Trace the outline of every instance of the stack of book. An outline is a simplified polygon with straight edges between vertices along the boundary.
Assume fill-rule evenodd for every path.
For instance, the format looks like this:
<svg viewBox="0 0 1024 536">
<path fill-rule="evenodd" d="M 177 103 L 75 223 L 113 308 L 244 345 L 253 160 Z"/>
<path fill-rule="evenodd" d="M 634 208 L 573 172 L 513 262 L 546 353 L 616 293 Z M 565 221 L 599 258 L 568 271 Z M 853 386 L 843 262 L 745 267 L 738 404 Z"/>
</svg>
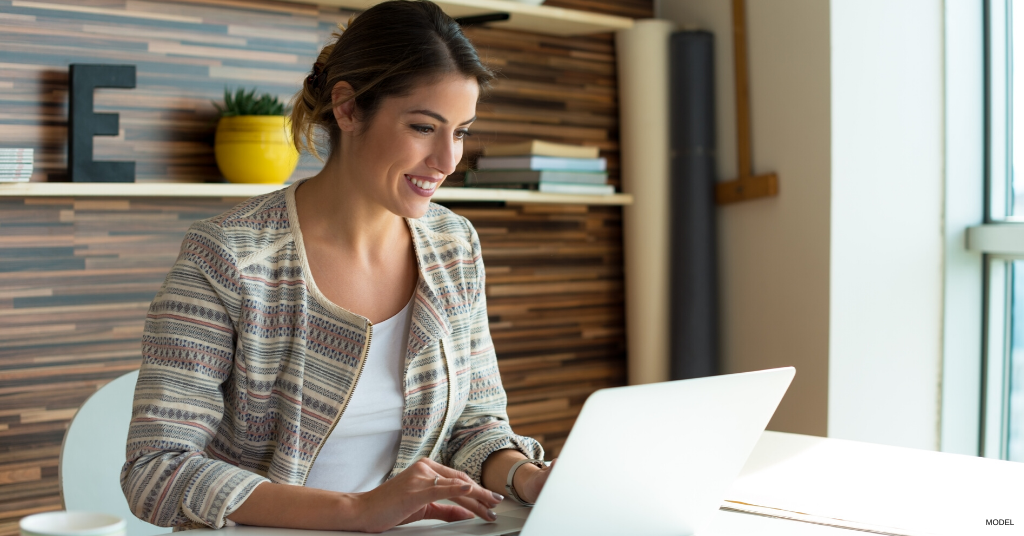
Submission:
<svg viewBox="0 0 1024 536">
<path fill-rule="evenodd" d="M 0 148 L 0 182 L 29 182 L 33 169 L 33 158 L 34 150 L 31 148 Z"/>
<path fill-rule="evenodd" d="M 466 172 L 465 186 L 470 187 L 529 189 L 550 193 L 606 195 L 615 193 L 615 187 L 607 184 L 607 163 L 605 158 L 598 157 L 599 148 L 562 144 L 534 140 L 515 144 L 487 146 L 477 161 L 476 169 Z"/>
</svg>

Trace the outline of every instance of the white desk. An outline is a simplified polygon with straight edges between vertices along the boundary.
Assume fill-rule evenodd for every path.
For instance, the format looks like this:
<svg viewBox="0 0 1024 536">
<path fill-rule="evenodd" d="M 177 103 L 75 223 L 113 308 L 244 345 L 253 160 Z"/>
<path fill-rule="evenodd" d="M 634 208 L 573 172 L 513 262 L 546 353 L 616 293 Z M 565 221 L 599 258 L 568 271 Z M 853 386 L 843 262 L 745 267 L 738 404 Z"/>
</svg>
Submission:
<svg viewBox="0 0 1024 536">
<path fill-rule="evenodd" d="M 801 435 L 765 432 L 735 483 L 727 494 L 725 499 L 769 508 L 761 511 L 819 522 L 858 525 L 864 529 L 893 534 L 949 536 L 1024 534 L 1024 463 L 1008 462 L 960 455 Z M 987 526 L 986 519 L 1012 519 L 1014 526 Z"/>
<path fill-rule="evenodd" d="M 716 514 L 712 527 L 697 536 L 852 536 L 865 535 L 865 533 L 834 527 L 755 515 L 719 510 Z"/>
<path fill-rule="evenodd" d="M 719 510 L 711 527 L 699 536 L 851 536 L 864 533 L 829 525 L 854 525 L 869 533 L 920 536 L 976 536 L 1024 534 L 1024 464 L 864 443 L 766 431 L 726 498 L 725 506 L 755 510 L 800 521 Z M 235 527 L 216 532 L 222 536 L 337 536 L 350 533 Z M 387 533 L 403 536 L 432 536 L 428 521 L 411 526 L 399 527 Z M 986 518 L 1012 519 L 1015 526 L 985 526 Z M 512 507 L 509 501 L 495 509 L 499 513 Z M 197 536 L 210 531 L 192 531 L 188 534 Z"/>
<path fill-rule="evenodd" d="M 864 533 L 839 528 L 719 510 L 716 514 L 713 530 L 702 533 L 698 536 L 856 536 Z M 363 533 L 316 531 L 310 531 L 294 529 L 279 529 L 255 527 L 232 527 L 219 530 L 205 529 L 186 532 L 190 535 L 221 536 L 342 536 L 355 535 L 364 536 Z M 430 529 L 430 522 L 420 522 L 416 524 L 394 528 L 384 534 L 399 536 L 436 536 L 436 531 Z M 500 506 L 496 511 L 501 512 Z"/>
</svg>

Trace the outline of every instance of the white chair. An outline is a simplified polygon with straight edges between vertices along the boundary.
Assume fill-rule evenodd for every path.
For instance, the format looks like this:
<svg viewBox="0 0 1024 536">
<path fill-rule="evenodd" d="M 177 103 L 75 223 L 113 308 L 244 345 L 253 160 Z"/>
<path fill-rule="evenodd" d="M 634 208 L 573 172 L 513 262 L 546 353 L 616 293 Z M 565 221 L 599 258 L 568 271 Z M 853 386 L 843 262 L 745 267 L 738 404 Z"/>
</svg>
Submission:
<svg viewBox="0 0 1024 536">
<path fill-rule="evenodd" d="M 126 442 L 138 372 L 134 371 L 111 381 L 90 397 L 75 415 L 64 438 L 58 468 L 63 502 L 66 510 L 100 512 L 120 516 L 127 521 L 127 536 L 149 536 L 169 533 L 171 529 L 157 526 L 141 521 L 133 515 L 122 492 L 119 479 L 121 467 L 124 463 Z"/>
</svg>

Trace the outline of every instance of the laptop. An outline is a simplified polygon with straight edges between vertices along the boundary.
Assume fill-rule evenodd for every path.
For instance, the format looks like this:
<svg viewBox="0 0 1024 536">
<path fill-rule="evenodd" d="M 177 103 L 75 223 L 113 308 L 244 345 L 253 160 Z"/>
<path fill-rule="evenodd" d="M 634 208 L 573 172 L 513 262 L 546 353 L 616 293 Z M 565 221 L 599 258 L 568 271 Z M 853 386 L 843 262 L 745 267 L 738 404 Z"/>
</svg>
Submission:
<svg viewBox="0 0 1024 536">
<path fill-rule="evenodd" d="M 549 536 L 583 535 L 592 536 L 679 536 L 699 533 L 711 521 L 732 481 L 737 477 L 794 377 L 795 368 L 787 368 L 599 390 L 588 398 L 534 507 L 501 508 L 496 522 L 489 523 L 480 519 L 394 530 L 402 535 Z"/>
</svg>

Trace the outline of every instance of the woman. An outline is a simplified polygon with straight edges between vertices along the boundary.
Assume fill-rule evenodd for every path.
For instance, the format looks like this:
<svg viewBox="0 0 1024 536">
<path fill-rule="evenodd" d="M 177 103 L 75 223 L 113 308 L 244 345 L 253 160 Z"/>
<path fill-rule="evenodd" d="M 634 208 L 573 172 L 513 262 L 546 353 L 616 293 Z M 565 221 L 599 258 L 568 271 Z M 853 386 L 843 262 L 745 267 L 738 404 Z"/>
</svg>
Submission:
<svg viewBox="0 0 1024 536">
<path fill-rule="evenodd" d="M 380 4 L 359 15 L 332 45 L 325 47 L 295 101 L 292 116 L 294 141 L 316 152 L 317 131 L 326 132 L 328 158 L 321 173 L 280 191 L 252 199 L 219 216 L 191 226 L 178 259 L 150 309 L 143 339 L 144 359 L 137 385 L 121 485 L 136 516 L 151 523 L 186 528 L 231 524 L 377 532 L 418 519 L 494 519 L 493 508 L 507 491 L 522 502 L 534 502 L 548 475 L 538 442 L 514 434 L 507 423 L 506 403 L 489 334 L 479 238 L 468 221 L 430 202 L 430 196 L 460 160 L 479 94 L 493 78 L 455 22 L 430 2 L 393 1 Z"/>
</svg>

